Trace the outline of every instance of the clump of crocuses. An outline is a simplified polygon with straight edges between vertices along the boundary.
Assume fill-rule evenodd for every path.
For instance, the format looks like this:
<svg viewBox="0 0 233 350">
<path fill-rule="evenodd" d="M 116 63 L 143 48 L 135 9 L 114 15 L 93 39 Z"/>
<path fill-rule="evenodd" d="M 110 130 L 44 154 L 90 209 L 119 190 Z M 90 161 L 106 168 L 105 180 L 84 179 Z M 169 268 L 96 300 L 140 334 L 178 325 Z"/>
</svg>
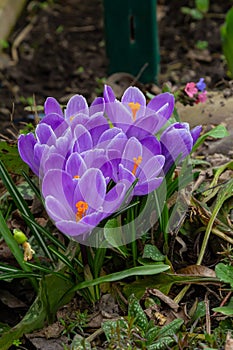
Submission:
<svg viewBox="0 0 233 350">
<path fill-rule="evenodd" d="M 89 107 L 86 100 L 82 95 L 75 95 L 69 101 L 63 111 L 57 100 L 49 96 L 44 104 L 45 116 L 36 127 L 35 132 L 19 136 L 18 147 L 20 156 L 40 179 L 42 193 L 46 210 L 58 229 L 69 236 L 77 239 L 88 236 L 96 226 L 126 205 L 136 196 L 145 196 L 157 189 L 163 181 L 166 174 L 177 159 L 182 160 L 190 153 L 201 131 L 201 126 L 190 131 L 188 123 L 168 123 L 174 108 L 174 96 L 167 92 L 156 96 L 147 103 L 144 95 L 137 87 L 129 87 L 124 93 L 121 100 L 116 99 L 111 86 L 105 86 L 103 96 L 95 99 Z"/>
</svg>

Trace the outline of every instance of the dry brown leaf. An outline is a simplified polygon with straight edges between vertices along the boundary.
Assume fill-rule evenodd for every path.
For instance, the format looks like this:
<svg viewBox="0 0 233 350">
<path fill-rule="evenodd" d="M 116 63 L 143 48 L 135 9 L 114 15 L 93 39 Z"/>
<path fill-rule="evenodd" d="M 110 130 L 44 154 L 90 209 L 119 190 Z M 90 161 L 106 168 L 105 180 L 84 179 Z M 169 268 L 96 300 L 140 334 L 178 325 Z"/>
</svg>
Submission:
<svg viewBox="0 0 233 350">
<path fill-rule="evenodd" d="M 160 299 L 173 309 L 176 311 L 178 310 L 179 306 L 176 302 L 173 302 L 175 301 L 157 289 L 147 289 L 147 291 L 148 293 L 158 297 Z"/>
<path fill-rule="evenodd" d="M 177 271 L 177 273 L 182 274 L 195 276 L 212 277 L 216 277 L 215 271 L 207 267 L 200 265 L 191 265 Z"/>
</svg>

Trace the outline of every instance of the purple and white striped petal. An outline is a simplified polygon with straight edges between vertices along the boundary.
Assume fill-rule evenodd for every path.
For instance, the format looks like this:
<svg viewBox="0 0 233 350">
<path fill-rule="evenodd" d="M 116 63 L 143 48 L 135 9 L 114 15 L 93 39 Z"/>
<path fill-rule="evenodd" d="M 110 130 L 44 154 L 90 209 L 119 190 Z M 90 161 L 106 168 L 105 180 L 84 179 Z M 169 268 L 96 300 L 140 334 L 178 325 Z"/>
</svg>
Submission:
<svg viewBox="0 0 233 350">
<path fill-rule="evenodd" d="M 54 113 L 60 115 L 62 117 L 63 117 L 63 113 L 60 105 L 56 99 L 52 97 L 48 97 L 45 102 L 44 107 L 44 111 L 46 116 L 47 115 L 51 113 Z"/>
</svg>

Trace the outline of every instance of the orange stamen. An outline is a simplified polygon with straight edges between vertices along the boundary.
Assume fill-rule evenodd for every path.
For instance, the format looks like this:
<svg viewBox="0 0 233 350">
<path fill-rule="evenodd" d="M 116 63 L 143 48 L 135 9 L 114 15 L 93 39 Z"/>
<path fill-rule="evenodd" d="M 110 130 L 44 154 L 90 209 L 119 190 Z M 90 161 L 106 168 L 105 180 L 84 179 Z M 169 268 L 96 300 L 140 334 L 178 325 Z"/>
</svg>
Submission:
<svg viewBox="0 0 233 350">
<path fill-rule="evenodd" d="M 74 175 L 73 178 L 75 179 L 79 179 L 81 177 L 78 175 Z"/>
<path fill-rule="evenodd" d="M 133 159 L 134 163 L 134 166 L 132 171 L 133 175 L 135 175 L 138 167 L 141 163 L 142 161 L 142 156 L 138 156 L 138 158 L 134 157 Z"/>
<path fill-rule="evenodd" d="M 76 219 L 77 223 L 79 221 L 85 216 L 85 212 L 86 212 L 88 208 L 88 204 L 86 202 L 82 201 L 78 201 L 76 204 L 77 211 L 76 215 Z"/>
<path fill-rule="evenodd" d="M 128 106 L 131 108 L 133 120 L 134 122 L 136 119 L 136 114 L 137 112 L 140 108 L 140 104 L 138 102 L 134 103 L 136 102 L 132 102 L 128 103 Z"/>
</svg>

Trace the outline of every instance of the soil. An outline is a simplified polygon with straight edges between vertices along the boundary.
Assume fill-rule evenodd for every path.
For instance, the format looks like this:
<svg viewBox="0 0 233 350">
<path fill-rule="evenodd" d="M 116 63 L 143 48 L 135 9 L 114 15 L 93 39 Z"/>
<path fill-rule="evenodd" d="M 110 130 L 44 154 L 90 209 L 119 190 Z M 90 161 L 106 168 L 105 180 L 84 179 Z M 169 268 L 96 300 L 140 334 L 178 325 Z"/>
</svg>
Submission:
<svg viewBox="0 0 233 350">
<path fill-rule="evenodd" d="M 22 121 L 32 121 L 34 117 L 32 113 L 25 109 L 31 102 L 34 95 L 36 105 L 43 105 L 47 96 L 52 96 L 58 99 L 61 104 L 65 104 L 72 95 L 77 93 L 84 95 L 89 103 L 97 96 L 102 94 L 102 88 L 105 81 L 120 84 L 122 77 L 124 86 L 131 83 L 124 80 L 124 75 L 119 75 L 116 83 L 108 75 L 108 61 L 105 50 L 104 35 L 103 7 L 101 0 L 66 0 L 65 4 L 60 0 L 46 1 L 29 1 L 24 11 L 9 39 L 9 48 L 0 54 L 0 138 L 17 138 L 17 130 L 20 126 Z M 208 14 L 201 20 L 194 20 L 189 16 L 181 13 L 181 6 L 193 6 L 194 1 L 182 0 L 177 1 L 163 0 L 158 0 L 158 19 L 160 50 L 160 72 L 157 85 L 153 83 L 144 85 L 143 89 L 154 92 L 159 92 L 164 83 L 169 82 L 173 86 L 183 86 L 190 81 L 198 81 L 200 77 L 204 77 L 209 90 L 222 90 L 230 85 L 230 80 L 227 75 L 227 68 L 222 53 L 220 27 L 224 22 L 226 11 L 232 7 L 232 1 L 212 2 Z M 30 305 L 33 297 L 30 290 L 25 294 L 25 287 L 17 292 L 21 303 L 16 312 L 9 314 L 9 306 L 0 305 L 1 309 L 1 322 L 5 322 L 12 326 L 17 323 Z M 205 41 L 209 44 L 205 50 L 196 48 L 198 41 Z M 10 289 L 2 282 L 0 286 L 14 292 L 17 287 L 13 284 Z M 58 343 L 53 346 L 58 349 Z"/>
<path fill-rule="evenodd" d="M 43 105 L 47 96 L 52 96 L 58 99 L 60 103 L 66 103 L 70 96 L 76 93 L 84 95 L 90 103 L 95 96 L 102 94 L 103 84 L 108 76 L 108 61 L 105 50 L 104 15 L 102 0 L 67 0 L 65 6 L 62 1 L 56 0 L 44 2 L 38 1 L 29 2 L 9 39 L 9 48 L 0 54 L 0 77 L 1 81 L 0 94 L 0 133 L 10 136 L 9 129 L 13 131 L 9 120 L 13 120 L 16 127 L 18 122 L 33 117 L 24 107 L 31 104 L 34 95 L 36 105 Z M 232 5 L 232 1 L 216 2 L 211 2 L 210 10 L 202 20 L 194 20 L 188 15 L 184 15 L 181 11 L 182 6 L 193 6 L 194 1 L 179 0 L 179 7 L 176 1 L 159 0 L 157 8 L 160 49 L 160 74 L 158 78 L 158 88 L 164 83 L 170 81 L 173 86 L 181 86 L 190 81 L 198 81 L 200 77 L 205 77 L 208 89 L 221 88 L 227 86 L 229 80 L 226 74 L 227 69 L 223 59 L 220 34 L 220 27 L 224 22 L 224 18 L 227 11 Z M 208 43 L 205 50 L 197 49 L 197 44 L 200 40 Z M 148 84 L 145 89 L 150 90 L 154 84 Z"/>
</svg>

